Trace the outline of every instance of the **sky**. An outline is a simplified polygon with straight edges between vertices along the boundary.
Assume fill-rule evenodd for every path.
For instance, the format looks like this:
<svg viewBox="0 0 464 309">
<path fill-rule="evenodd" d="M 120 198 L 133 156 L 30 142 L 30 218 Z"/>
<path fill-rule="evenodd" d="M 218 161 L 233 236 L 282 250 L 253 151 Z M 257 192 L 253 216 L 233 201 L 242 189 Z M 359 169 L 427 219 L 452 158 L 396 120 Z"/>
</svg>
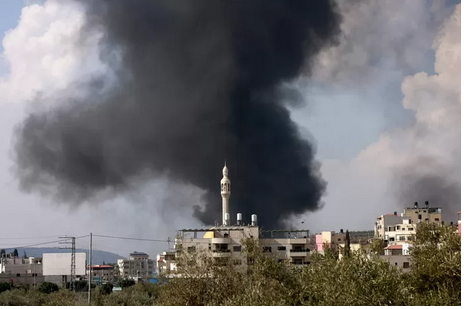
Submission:
<svg viewBox="0 0 464 309">
<path fill-rule="evenodd" d="M 328 183 L 324 209 L 293 219 L 296 227 L 314 232 L 343 229 L 356 230 L 372 229 L 377 216 L 396 211 L 415 202 L 415 197 L 398 198 L 397 180 L 402 171 L 413 168 L 419 175 L 444 173 L 444 180 L 460 183 L 460 132 L 460 1 L 393 0 L 389 1 L 338 1 L 343 15 L 342 34 L 338 45 L 322 51 L 316 58 L 311 76 L 301 76 L 295 83 L 304 98 L 304 105 L 290 108 L 292 117 L 299 126 L 302 136 L 317 144 L 317 156 L 323 177 Z M 93 205 L 86 205 L 72 209 L 52 203 L 47 197 L 21 191 L 13 173 L 14 130 L 34 107 L 31 99 L 37 94 L 52 94 L 102 68 L 98 58 L 98 36 L 83 48 L 77 49 L 75 39 L 83 21 L 83 10 L 70 1 L 47 0 L 42 1 L 0 0 L 0 108 L 0 199 L 6 220 L 1 223 L 0 247 L 11 247 L 48 241 L 57 236 L 96 234 L 163 240 L 175 237 L 176 229 L 200 227 L 200 223 L 192 217 L 192 211 L 186 205 L 183 212 L 162 207 L 167 204 L 190 205 L 200 203 L 201 189 L 159 178 L 142 185 L 137 192 Z M 124 256 L 133 251 L 143 251 L 154 255 L 167 248 L 168 243 L 102 239 L 95 237 L 94 248 L 113 252 Z M 452 219 L 460 204 L 453 206 L 446 215 Z M 78 247 L 86 247 L 88 239 L 78 239 Z M 420 161 L 421 157 L 433 159 L 433 164 Z M 221 174 L 218 169 L 218 193 Z"/>
</svg>

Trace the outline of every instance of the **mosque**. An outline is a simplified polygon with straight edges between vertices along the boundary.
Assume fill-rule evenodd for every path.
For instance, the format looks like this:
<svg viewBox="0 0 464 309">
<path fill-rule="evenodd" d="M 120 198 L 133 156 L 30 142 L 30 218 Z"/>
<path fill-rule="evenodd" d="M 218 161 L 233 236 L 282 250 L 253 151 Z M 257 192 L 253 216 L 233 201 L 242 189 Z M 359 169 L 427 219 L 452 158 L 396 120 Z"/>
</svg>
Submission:
<svg viewBox="0 0 464 309">
<path fill-rule="evenodd" d="M 256 214 L 251 215 L 251 224 L 246 224 L 243 220 L 241 213 L 237 213 L 237 219 L 235 224 L 231 223 L 230 203 L 231 189 L 231 181 L 229 178 L 229 172 L 226 163 L 222 170 L 223 177 L 220 182 L 221 195 L 222 199 L 222 216 L 221 220 L 222 224 L 208 229 L 186 229 L 178 230 L 175 244 L 177 256 L 183 252 L 191 253 L 201 250 L 211 251 L 213 258 L 226 260 L 231 259 L 236 266 L 246 262 L 246 258 L 242 252 L 241 244 L 243 239 L 250 238 L 257 239 L 264 252 L 275 255 L 280 260 L 289 260 L 295 264 L 309 264 L 310 244 L 309 230 L 260 230 L 258 224 L 258 218 Z"/>
</svg>

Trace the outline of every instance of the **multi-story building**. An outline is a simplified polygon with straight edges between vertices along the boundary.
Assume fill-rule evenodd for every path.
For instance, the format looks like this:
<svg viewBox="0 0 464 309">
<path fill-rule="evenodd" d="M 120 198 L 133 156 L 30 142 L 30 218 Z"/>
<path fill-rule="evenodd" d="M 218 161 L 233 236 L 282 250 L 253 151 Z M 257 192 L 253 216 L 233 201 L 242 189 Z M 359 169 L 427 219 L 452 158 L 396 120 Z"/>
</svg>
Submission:
<svg viewBox="0 0 464 309">
<path fill-rule="evenodd" d="M 143 278 L 151 278 L 155 270 L 154 265 L 155 265 L 153 260 L 149 259 L 149 255 L 145 253 L 141 252 L 134 252 L 130 254 L 128 259 L 118 259 L 117 262 L 119 268 L 120 276 L 124 278 L 130 278 L 134 279 Z"/>
<path fill-rule="evenodd" d="M 0 271 L 4 274 L 15 275 L 15 276 L 23 274 L 42 274 L 42 258 L 28 257 L 30 258 L 22 258 L 14 257 L 12 258 L 4 258 L 0 259 Z"/>
<path fill-rule="evenodd" d="M 321 253 L 323 252 L 325 247 L 330 247 L 330 248 L 339 252 L 340 256 L 343 255 L 343 249 L 345 245 L 346 234 L 344 232 L 342 228 L 338 234 L 333 231 L 325 231 L 316 235 L 316 250 Z M 368 231 L 349 231 L 350 239 L 350 250 L 357 251 L 362 249 L 368 245 L 369 240 L 373 238 L 375 231 L 372 230 Z"/>
<path fill-rule="evenodd" d="M 409 217 L 401 217 L 402 223 L 390 226 L 387 226 L 384 240 L 386 240 L 390 246 L 390 244 L 398 244 L 407 243 L 413 240 L 413 235 L 415 234 L 416 226 Z"/>
<path fill-rule="evenodd" d="M 403 212 L 403 217 L 409 217 L 412 223 L 416 224 L 422 222 L 427 222 L 439 224 L 442 222 L 441 208 L 437 207 L 429 207 L 428 200 L 423 207 L 419 206 L 416 201 L 413 207 L 406 207 Z"/>
<path fill-rule="evenodd" d="M 92 268 L 92 273 L 93 277 L 92 280 L 96 283 L 114 282 L 117 277 L 114 271 L 114 266 L 110 265 L 93 265 Z"/>
<path fill-rule="evenodd" d="M 386 214 L 379 217 L 377 219 L 374 230 L 375 232 L 375 236 L 384 240 L 386 240 L 386 232 L 393 231 L 393 227 L 394 227 L 398 224 L 402 224 L 402 218 L 396 213 L 398 212 L 395 212 L 391 214 Z"/>
<path fill-rule="evenodd" d="M 383 215 L 377 218 L 375 229 L 375 235 L 384 240 L 390 244 L 402 241 L 410 241 L 415 233 L 415 227 L 417 223 L 423 222 L 427 222 L 439 224 L 442 223 L 441 208 L 435 207 L 429 207 L 429 203 L 426 201 L 424 207 L 420 207 L 416 201 L 413 207 L 406 207 L 403 212 L 399 215 L 396 213 Z"/>
<path fill-rule="evenodd" d="M 176 268 L 175 253 L 175 251 L 166 251 L 161 254 L 157 254 L 157 271 L 159 275 L 169 275 L 174 272 L 175 272 Z"/>
<path fill-rule="evenodd" d="M 251 224 L 247 225 L 242 221 L 242 213 L 237 213 L 237 221 L 234 226 L 230 220 L 230 213 L 229 200 L 231 193 L 231 183 L 228 177 L 228 168 L 224 165 L 223 172 L 223 177 L 221 181 L 222 211 L 222 225 L 214 227 L 210 229 L 184 229 L 178 231 L 176 239 L 176 259 L 181 253 L 209 252 L 214 260 L 221 263 L 231 259 L 235 265 L 245 265 L 250 262 L 242 251 L 242 247 L 244 239 L 254 239 L 265 253 L 271 254 L 280 260 L 288 260 L 292 263 L 301 265 L 309 263 L 309 258 L 311 246 L 311 241 L 308 230 L 278 230 L 260 231 L 258 226 L 257 215 L 253 214 L 251 217 Z"/>
</svg>

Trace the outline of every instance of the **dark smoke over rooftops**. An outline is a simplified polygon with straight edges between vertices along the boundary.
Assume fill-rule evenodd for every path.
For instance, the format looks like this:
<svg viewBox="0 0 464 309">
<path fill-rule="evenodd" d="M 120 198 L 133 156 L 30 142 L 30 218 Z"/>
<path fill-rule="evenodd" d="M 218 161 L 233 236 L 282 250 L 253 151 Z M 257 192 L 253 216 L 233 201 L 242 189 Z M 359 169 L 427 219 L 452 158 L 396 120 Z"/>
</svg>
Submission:
<svg viewBox="0 0 464 309">
<path fill-rule="evenodd" d="M 113 0 L 109 1 L 84 1 L 88 21 L 81 34 L 103 27 L 105 35 L 101 43 L 101 60 L 112 64 L 115 53 L 122 53 L 122 65 L 117 69 L 118 85 L 107 95 L 100 94 L 98 84 L 90 81 L 84 90 L 91 93 L 84 99 L 62 94 L 53 99 L 61 101 L 55 109 L 31 114 L 18 130 L 18 141 L 16 149 L 18 174 L 24 189 L 51 193 L 58 201 L 76 205 L 93 199 L 101 193 L 123 194 L 132 188 L 133 181 L 139 177 L 155 178 L 166 171 L 172 180 L 185 182 L 206 190 L 204 197 L 205 210 L 194 208 L 194 216 L 207 225 L 221 220 L 220 180 L 223 163 L 227 159 L 232 186 L 231 209 L 233 213 L 242 212 L 246 219 L 255 212 L 264 228 L 283 227 L 288 216 L 319 210 L 326 185 L 319 172 L 313 146 L 301 138 L 284 103 L 289 96 L 277 86 L 310 71 L 312 58 L 323 48 L 334 43 L 339 31 L 339 16 L 333 3 L 329 1 L 286 1 L 282 0 L 226 1 L 210 0 L 180 1 Z M 185 205 L 185 212 L 191 211 L 191 205 Z"/>
</svg>

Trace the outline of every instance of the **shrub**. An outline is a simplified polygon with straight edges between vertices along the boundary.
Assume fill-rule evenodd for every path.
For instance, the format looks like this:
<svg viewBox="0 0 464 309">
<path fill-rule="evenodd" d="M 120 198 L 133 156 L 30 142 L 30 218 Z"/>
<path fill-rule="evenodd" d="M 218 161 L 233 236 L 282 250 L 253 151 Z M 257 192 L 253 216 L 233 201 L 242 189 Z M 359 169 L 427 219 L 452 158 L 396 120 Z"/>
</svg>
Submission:
<svg viewBox="0 0 464 309">
<path fill-rule="evenodd" d="M 126 288 L 131 286 L 135 285 L 135 281 L 132 279 L 122 278 L 124 279 L 120 279 L 117 284 L 118 287 Z"/>
<path fill-rule="evenodd" d="M 38 287 L 38 291 L 42 293 L 49 294 L 55 292 L 57 292 L 59 289 L 58 285 L 54 283 L 50 282 L 42 282 Z"/>
<path fill-rule="evenodd" d="M 2 282 L 0 284 L 0 293 L 11 289 L 12 285 L 10 283 Z"/>
<path fill-rule="evenodd" d="M 103 295 L 107 295 L 112 293 L 113 285 L 112 283 L 106 283 L 101 286 L 101 292 Z"/>
</svg>

